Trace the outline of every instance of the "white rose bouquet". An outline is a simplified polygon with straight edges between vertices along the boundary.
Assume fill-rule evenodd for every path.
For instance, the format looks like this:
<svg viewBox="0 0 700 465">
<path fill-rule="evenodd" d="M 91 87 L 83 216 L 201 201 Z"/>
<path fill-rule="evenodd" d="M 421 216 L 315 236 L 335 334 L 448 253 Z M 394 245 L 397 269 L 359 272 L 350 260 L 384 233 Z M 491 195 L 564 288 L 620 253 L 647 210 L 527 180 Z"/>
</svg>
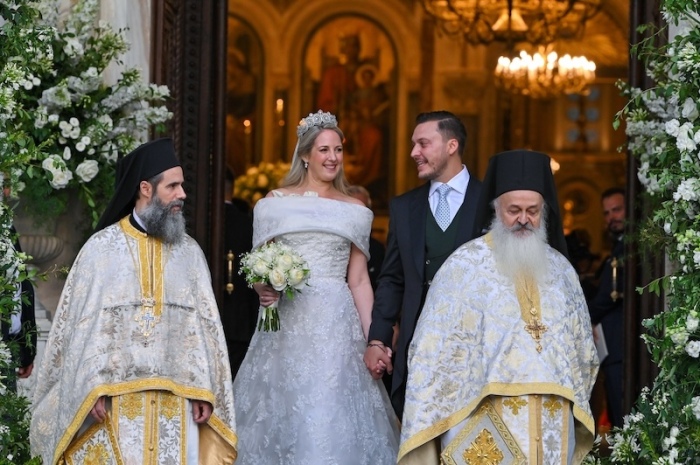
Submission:
<svg viewBox="0 0 700 465">
<path fill-rule="evenodd" d="M 277 292 L 284 293 L 288 298 L 293 298 L 307 283 L 310 271 L 305 260 L 300 256 L 289 246 L 271 241 L 242 256 L 239 273 L 244 274 L 247 282 L 251 287 L 256 283 L 270 284 Z M 260 307 L 260 317 L 257 326 L 258 330 L 269 331 L 278 331 L 280 327 L 278 308 L 278 300 L 269 307 Z"/>
</svg>

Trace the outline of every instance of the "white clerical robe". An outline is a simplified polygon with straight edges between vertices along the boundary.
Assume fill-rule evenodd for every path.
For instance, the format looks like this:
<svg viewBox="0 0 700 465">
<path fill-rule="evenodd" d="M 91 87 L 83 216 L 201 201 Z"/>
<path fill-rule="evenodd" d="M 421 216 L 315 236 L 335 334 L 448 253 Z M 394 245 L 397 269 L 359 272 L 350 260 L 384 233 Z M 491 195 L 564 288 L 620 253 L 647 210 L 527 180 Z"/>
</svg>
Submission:
<svg viewBox="0 0 700 465">
<path fill-rule="evenodd" d="M 561 254 L 549 247 L 543 259 L 548 261 L 549 272 L 535 292 L 525 295 L 512 280 L 497 270 L 490 244 L 492 238 L 488 235 L 463 245 L 453 253 L 437 273 L 429 291 L 409 349 L 408 378 L 399 461 L 401 465 L 438 463 L 440 453 L 452 445 L 449 451 L 463 458 L 471 454 L 482 458 L 487 451 L 492 464 L 520 463 L 535 464 L 580 463 L 593 444 L 594 423 L 588 403 L 599 365 L 592 337 L 592 329 L 585 300 L 575 271 Z"/>
<path fill-rule="evenodd" d="M 236 456 L 236 437 L 231 375 L 225 340 L 205 258 L 197 243 L 187 235 L 180 244 L 167 245 L 135 229 L 126 217 L 92 236 L 79 253 L 65 284 L 41 364 L 37 371 L 37 383 L 30 429 L 31 453 L 41 456 L 47 465 L 65 461 L 69 463 L 208 464 L 233 463 Z M 208 423 L 198 425 L 193 421 L 191 399 L 212 403 L 213 411 Z M 88 413 L 102 395 L 108 398 L 108 421 L 95 425 Z"/>
</svg>

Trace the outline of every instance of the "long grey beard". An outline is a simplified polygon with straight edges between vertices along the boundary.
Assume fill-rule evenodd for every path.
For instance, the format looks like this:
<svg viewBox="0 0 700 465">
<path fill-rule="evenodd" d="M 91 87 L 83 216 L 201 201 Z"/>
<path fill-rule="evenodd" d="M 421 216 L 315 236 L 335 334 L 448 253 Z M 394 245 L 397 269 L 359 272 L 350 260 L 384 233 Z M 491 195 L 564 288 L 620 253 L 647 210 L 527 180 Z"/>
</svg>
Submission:
<svg viewBox="0 0 700 465">
<path fill-rule="evenodd" d="M 174 206 L 181 206 L 185 203 L 181 200 L 176 200 L 166 205 L 160 201 L 160 200 L 155 194 L 151 200 L 142 211 L 138 213 L 140 218 L 143 222 L 146 230 L 149 235 L 159 239 L 168 244 L 176 244 L 181 242 L 185 234 L 185 220 L 181 210 L 175 211 L 170 210 Z"/>
<path fill-rule="evenodd" d="M 491 226 L 491 231 L 493 239 L 493 247 L 496 264 L 499 271 L 512 279 L 522 276 L 532 276 L 538 283 L 543 284 L 549 270 L 547 254 L 546 216 L 542 216 L 539 227 L 535 228 L 529 224 L 523 225 L 517 224 L 513 227 L 507 229 L 497 214 Z"/>
</svg>

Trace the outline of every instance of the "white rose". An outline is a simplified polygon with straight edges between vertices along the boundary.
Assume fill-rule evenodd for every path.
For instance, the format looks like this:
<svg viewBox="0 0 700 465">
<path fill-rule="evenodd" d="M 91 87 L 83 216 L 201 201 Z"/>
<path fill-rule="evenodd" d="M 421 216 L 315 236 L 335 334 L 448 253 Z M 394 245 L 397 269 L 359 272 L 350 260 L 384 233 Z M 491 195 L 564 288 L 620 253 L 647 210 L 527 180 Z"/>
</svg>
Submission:
<svg viewBox="0 0 700 465">
<path fill-rule="evenodd" d="M 691 121 L 693 121 L 698 117 L 699 113 L 698 114 L 697 104 L 691 98 L 687 98 L 684 103 L 682 107 L 682 113 L 681 113 L 683 117 Z"/>
<path fill-rule="evenodd" d="M 63 159 L 66 160 L 70 160 L 71 156 L 71 151 L 69 147 L 65 147 L 64 150 L 63 155 Z"/>
<path fill-rule="evenodd" d="M 85 183 L 89 182 L 98 174 L 99 170 L 98 162 L 95 160 L 85 160 L 78 165 L 75 171 L 77 176 Z"/>
<path fill-rule="evenodd" d="M 698 328 L 700 321 L 699 319 L 692 315 L 688 315 L 686 321 L 686 329 L 691 332 L 693 332 Z"/>
<path fill-rule="evenodd" d="M 73 173 L 69 170 L 65 169 L 67 170 L 52 171 L 53 178 L 50 182 L 50 185 L 55 189 L 60 189 L 66 187 L 70 181 L 73 177 Z"/>
<path fill-rule="evenodd" d="M 78 127 L 79 125 L 79 121 L 77 118 L 73 117 L 69 120 L 70 125 L 74 127 Z"/>
<path fill-rule="evenodd" d="M 692 341 L 687 344 L 687 345 L 685 349 L 688 354 L 692 357 L 697 359 L 700 355 L 700 341 Z"/>
<path fill-rule="evenodd" d="M 296 289 L 300 289 L 305 283 L 305 274 L 303 269 L 297 268 L 292 268 L 289 272 L 289 285 Z"/>
<path fill-rule="evenodd" d="M 271 270 L 269 274 L 269 280 L 270 284 L 276 291 L 280 291 L 284 290 L 287 285 L 284 271 L 275 268 L 275 269 Z"/>
<path fill-rule="evenodd" d="M 258 276 L 264 276 L 267 274 L 268 270 L 267 263 L 263 260 L 259 260 L 255 262 L 251 268 L 254 274 Z"/>
<path fill-rule="evenodd" d="M 78 152 L 82 152 L 86 149 L 86 145 L 82 142 L 78 142 L 76 145 L 76 150 L 80 151 Z"/>
<path fill-rule="evenodd" d="M 52 123 L 55 123 L 57 120 L 58 122 L 59 117 L 57 114 L 52 114 L 48 116 L 48 121 Z"/>
<path fill-rule="evenodd" d="M 278 255 L 275 266 L 276 268 L 281 270 L 282 271 L 286 271 L 293 267 L 293 260 L 291 256 L 287 254 L 284 254 L 279 256 Z"/>
</svg>

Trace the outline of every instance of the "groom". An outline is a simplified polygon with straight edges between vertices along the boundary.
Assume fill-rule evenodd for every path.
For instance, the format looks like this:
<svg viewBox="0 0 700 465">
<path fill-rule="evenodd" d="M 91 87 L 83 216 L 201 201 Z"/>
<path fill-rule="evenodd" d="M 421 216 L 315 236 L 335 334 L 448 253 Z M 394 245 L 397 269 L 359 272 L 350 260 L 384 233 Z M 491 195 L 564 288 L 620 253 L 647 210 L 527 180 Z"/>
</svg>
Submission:
<svg viewBox="0 0 700 465">
<path fill-rule="evenodd" d="M 390 201 L 390 219 L 386 253 L 375 296 L 367 348 L 363 358 L 374 379 L 382 377 L 385 371 L 393 374 L 390 397 L 398 418 L 402 417 L 407 376 L 406 363 L 408 347 L 427 292 L 433 277 L 441 265 L 456 248 L 474 237 L 474 221 L 481 183 L 472 177 L 461 159 L 467 136 L 465 127 L 455 115 L 444 110 L 418 114 L 412 140 L 411 158 L 416 162 L 419 179 L 430 181 Z M 391 347 L 393 326 L 399 322 L 399 338 L 395 348 Z"/>
</svg>

